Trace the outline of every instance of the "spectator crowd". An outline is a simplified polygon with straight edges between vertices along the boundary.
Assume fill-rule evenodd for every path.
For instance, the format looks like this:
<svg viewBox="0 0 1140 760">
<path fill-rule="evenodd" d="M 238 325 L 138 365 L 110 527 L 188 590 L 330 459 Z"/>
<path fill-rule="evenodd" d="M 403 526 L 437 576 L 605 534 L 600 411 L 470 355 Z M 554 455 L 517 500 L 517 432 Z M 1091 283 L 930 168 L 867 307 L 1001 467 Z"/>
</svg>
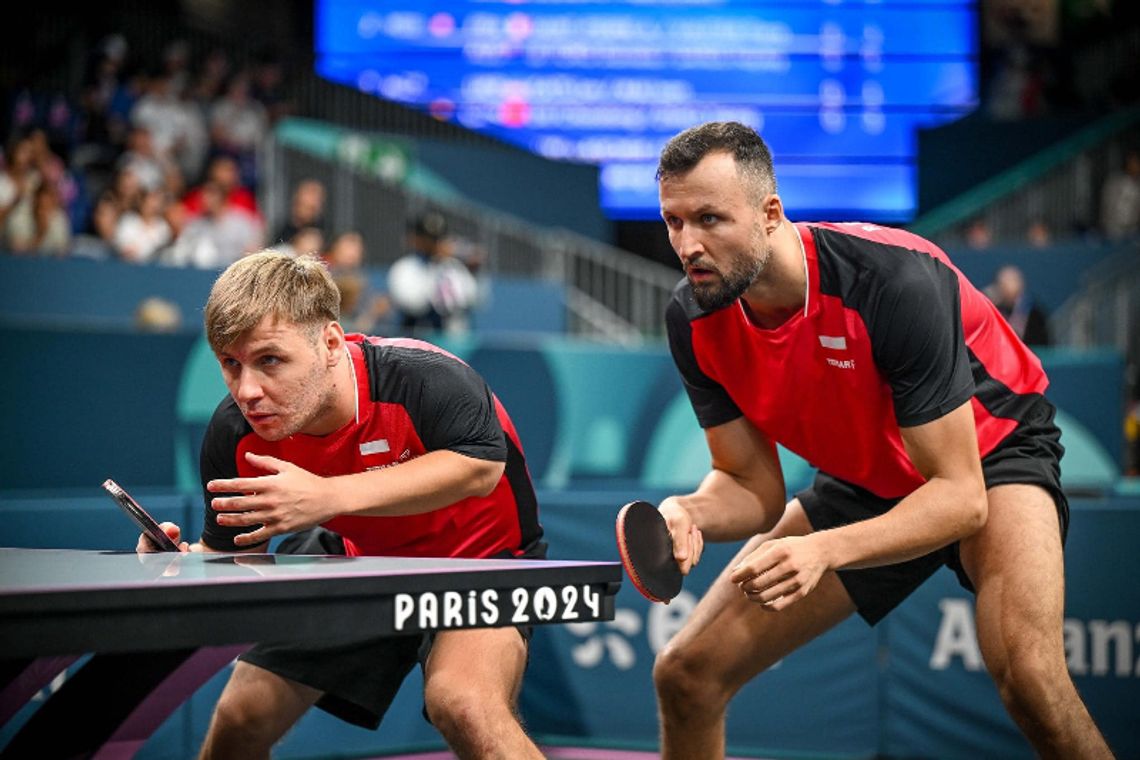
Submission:
<svg viewBox="0 0 1140 760">
<path fill-rule="evenodd" d="M 258 150 L 277 120 L 291 110 L 281 91 L 281 63 L 270 55 L 237 66 L 225 50 L 214 50 L 194 61 L 188 45 L 179 39 L 168 43 L 158 61 L 133 61 L 127 40 L 119 34 L 103 39 L 87 63 L 79 92 L 44 92 L 28 87 L 9 92 L 6 123 L 8 131 L 0 167 L 0 247 L 14 254 L 68 255 L 218 268 L 273 241 L 257 202 Z"/>
</svg>

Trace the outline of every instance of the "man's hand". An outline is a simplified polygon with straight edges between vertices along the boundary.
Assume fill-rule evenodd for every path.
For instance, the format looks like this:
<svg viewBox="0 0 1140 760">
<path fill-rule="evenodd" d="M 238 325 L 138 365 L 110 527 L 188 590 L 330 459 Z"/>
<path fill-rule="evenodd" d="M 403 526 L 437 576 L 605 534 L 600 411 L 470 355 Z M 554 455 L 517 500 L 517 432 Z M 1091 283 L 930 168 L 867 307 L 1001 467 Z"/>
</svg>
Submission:
<svg viewBox="0 0 1140 760">
<path fill-rule="evenodd" d="M 787 537 L 764 542 L 759 548 L 752 552 L 731 571 L 730 580 L 738 585 L 750 601 L 760 603 L 765 609 L 776 611 L 784 609 L 805 596 L 816 587 L 824 573 L 831 569 L 827 560 L 821 550 L 821 544 L 813 535 Z"/>
<path fill-rule="evenodd" d="M 261 526 L 235 537 L 235 546 L 242 547 L 262 542 L 274 536 L 307 529 L 320 524 L 338 513 L 332 505 L 335 501 L 330 482 L 291 463 L 273 457 L 246 452 L 248 463 L 271 474 L 265 476 L 211 480 L 206 489 L 215 493 L 241 493 L 241 496 L 217 497 L 212 499 L 211 506 L 218 514 L 218 525 L 232 527 Z"/>
<path fill-rule="evenodd" d="M 680 503 L 676 497 L 667 497 L 659 507 L 659 511 L 665 519 L 672 539 L 674 557 L 683 575 L 687 575 L 699 562 L 704 546 L 703 535 L 694 522 L 691 515 Z"/>
<path fill-rule="evenodd" d="M 179 548 L 180 552 L 189 552 L 193 548 L 186 542 L 180 540 L 181 532 L 179 525 L 169 522 L 162 522 L 159 526 L 171 539 Z M 141 533 L 137 542 L 136 547 L 136 553 L 154 553 L 162 551 L 158 546 L 153 543 L 146 533 Z"/>
</svg>

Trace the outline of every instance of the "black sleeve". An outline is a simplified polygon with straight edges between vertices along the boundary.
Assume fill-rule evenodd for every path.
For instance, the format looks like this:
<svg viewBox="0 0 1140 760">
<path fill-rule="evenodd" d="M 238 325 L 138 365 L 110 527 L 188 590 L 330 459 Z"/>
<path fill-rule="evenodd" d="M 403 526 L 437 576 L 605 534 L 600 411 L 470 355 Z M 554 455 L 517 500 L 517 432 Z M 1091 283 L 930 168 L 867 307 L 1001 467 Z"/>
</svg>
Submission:
<svg viewBox="0 0 1140 760">
<path fill-rule="evenodd" d="M 892 389 L 896 419 L 900 427 L 912 427 L 938 419 L 967 401 L 975 391 L 969 355 L 964 339 L 958 278 L 954 271 L 933 257 L 914 256 L 884 283 L 874 308 L 866 314 L 875 362 Z"/>
<path fill-rule="evenodd" d="M 701 370 L 696 358 L 692 341 L 692 325 L 689 314 L 681 300 L 686 290 L 679 290 L 669 304 L 666 311 L 666 324 L 670 350 L 701 428 L 709 428 L 726 423 L 742 416 L 742 412 L 723 387 Z"/>
<path fill-rule="evenodd" d="M 491 390 L 479 375 L 467 365 L 448 356 L 430 351 L 390 348 L 391 355 L 378 376 L 382 378 L 376 400 L 396 401 L 404 405 L 422 443 L 428 451 L 449 450 L 475 458 L 499 462 L 507 461 L 506 437 L 497 415 L 496 405 Z"/>
<path fill-rule="evenodd" d="M 239 476 L 237 461 L 238 444 L 251 430 L 231 396 L 227 395 L 215 410 L 207 427 L 202 443 L 200 454 L 200 477 L 203 495 L 204 515 L 204 525 L 201 540 L 208 547 L 217 551 L 243 551 L 251 547 L 237 547 L 233 540 L 235 536 L 251 530 L 249 526 L 237 527 L 220 526 L 217 521 L 217 512 L 210 507 L 212 498 L 231 494 L 210 493 L 205 487 L 210 480 L 235 478 Z"/>
</svg>

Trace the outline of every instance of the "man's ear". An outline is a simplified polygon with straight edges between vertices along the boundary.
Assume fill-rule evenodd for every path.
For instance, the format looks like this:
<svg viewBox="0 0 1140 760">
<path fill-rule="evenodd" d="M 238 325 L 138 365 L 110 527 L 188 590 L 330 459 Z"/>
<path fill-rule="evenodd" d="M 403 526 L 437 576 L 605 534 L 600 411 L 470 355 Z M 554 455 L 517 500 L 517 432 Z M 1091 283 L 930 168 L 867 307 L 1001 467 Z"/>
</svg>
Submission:
<svg viewBox="0 0 1140 760">
<path fill-rule="evenodd" d="M 329 366 L 334 366 L 339 363 L 344 350 L 345 342 L 345 335 L 342 327 L 337 321 L 330 321 L 324 328 L 322 332 L 322 341 L 328 352 L 328 356 L 327 361 Z"/>
<path fill-rule="evenodd" d="M 764 219 L 765 229 L 768 235 L 772 235 L 782 222 L 784 215 L 782 200 L 778 194 L 771 193 L 764 197 L 762 204 L 762 211 Z"/>
</svg>

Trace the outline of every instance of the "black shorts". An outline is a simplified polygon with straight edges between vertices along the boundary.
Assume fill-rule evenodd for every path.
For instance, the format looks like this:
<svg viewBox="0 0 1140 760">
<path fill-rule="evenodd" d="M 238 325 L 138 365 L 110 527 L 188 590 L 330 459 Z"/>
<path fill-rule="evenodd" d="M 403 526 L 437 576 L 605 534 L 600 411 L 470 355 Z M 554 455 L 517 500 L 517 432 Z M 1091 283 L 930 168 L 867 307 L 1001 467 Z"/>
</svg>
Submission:
<svg viewBox="0 0 1140 760">
<path fill-rule="evenodd" d="M 987 489 L 998 485 L 1015 484 L 1039 485 L 1052 495 L 1059 516 L 1062 544 L 1067 534 L 1069 519 L 1069 505 L 1060 483 L 1060 460 L 1064 452 L 1060 439 L 1060 431 L 1054 423 L 1055 407 L 1042 396 L 1031 405 L 1017 428 L 981 461 Z M 945 565 L 954 570 L 962 586 L 974 593 L 974 587 L 961 564 L 958 542 L 928 554 L 899 564 L 871 568 L 836 571 L 862 617 L 873 626 L 900 603 L 940 567 Z M 814 530 L 824 530 L 882 515 L 902 499 L 886 499 L 820 471 L 810 488 L 796 494 Z"/>
<path fill-rule="evenodd" d="M 349 723 L 376 730 L 408 674 L 418 662 L 422 668 L 431 650 L 435 633 L 398 636 L 375 637 L 354 642 L 325 645 L 256 644 L 238 659 L 323 692 L 316 706 Z M 318 528 L 287 540 L 278 547 L 278 553 L 310 554 L 343 554 L 343 544 L 334 533 Z M 520 558 L 544 559 L 546 544 L 539 543 Z M 528 645 L 532 632 L 531 626 L 518 626 L 517 630 Z"/>
</svg>

